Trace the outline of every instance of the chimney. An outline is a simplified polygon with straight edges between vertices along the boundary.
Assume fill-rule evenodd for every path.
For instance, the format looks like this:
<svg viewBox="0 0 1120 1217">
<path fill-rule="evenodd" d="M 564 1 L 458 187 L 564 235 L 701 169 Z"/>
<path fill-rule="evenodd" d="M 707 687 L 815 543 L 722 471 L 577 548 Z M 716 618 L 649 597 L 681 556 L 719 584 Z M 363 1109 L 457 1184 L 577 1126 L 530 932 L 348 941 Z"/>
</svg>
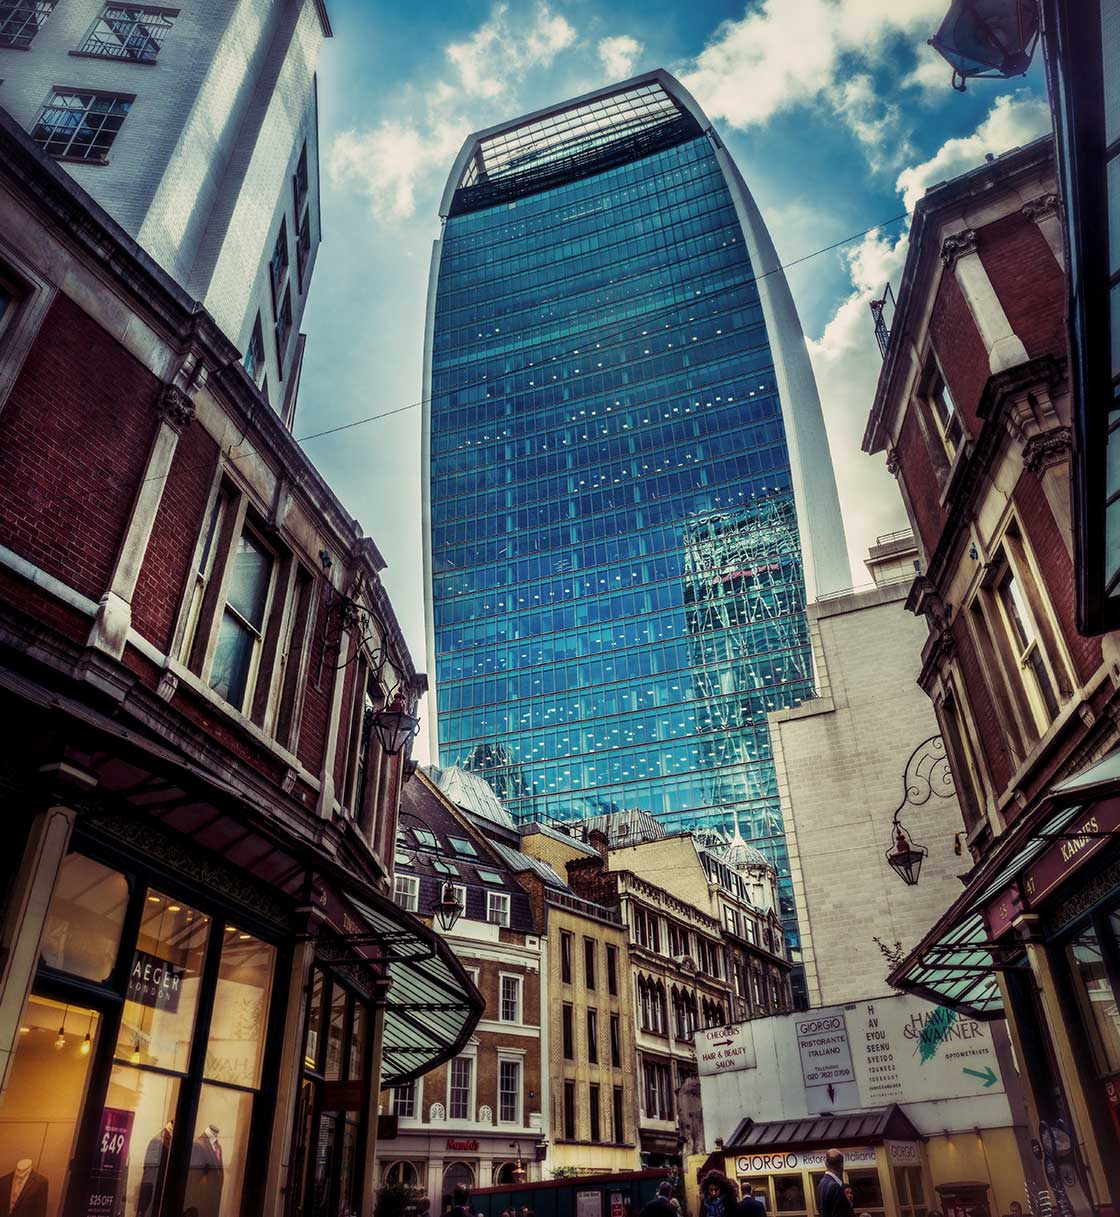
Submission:
<svg viewBox="0 0 1120 1217">
<path fill-rule="evenodd" d="M 609 840 L 607 834 L 600 829 L 594 828 L 588 833 L 587 840 L 589 844 L 595 847 L 604 863 L 608 860 Z"/>
</svg>

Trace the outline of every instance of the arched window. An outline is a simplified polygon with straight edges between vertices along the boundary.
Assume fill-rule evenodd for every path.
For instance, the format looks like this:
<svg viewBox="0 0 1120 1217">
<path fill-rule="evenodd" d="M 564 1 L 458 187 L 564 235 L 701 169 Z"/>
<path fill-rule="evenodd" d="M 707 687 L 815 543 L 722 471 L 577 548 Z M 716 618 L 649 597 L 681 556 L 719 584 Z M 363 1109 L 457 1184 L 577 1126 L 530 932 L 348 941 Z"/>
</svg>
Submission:
<svg viewBox="0 0 1120 1217">
<path fill-rule="evenodd" d="M 414 1188 L 418 1188 L 420 1184 L 420 1176 L 416 1163 L 405 1160 L 391 1162 L 387 1165 L 384 1172 L 384 1182 L 388 1184 L 397 1184 Z"/>
<path fill-rule="evenodd" d="M 516 1165 L 514 1162 L 505 1162 L 495 1170 L 493 1178 L 494 1186 L 509 1185 L 515 1182 L 513 1175 Z"/>
<path fill-rule="evenodd" d="M 450 1197 L 457 1185 L 462 1184 L 472 1187 L 475 1181 L 474 1169 L 468 1162 L 456 1161 L 448 1164 L 444 1171 L 443 1182 L 443 1189 L 445 1194 Z"/>
<path fill-rule="evenodd" d="M 657 982 L 654 991 L 654 1030 L 658 1033 L 663 1034 L 667 1033 L 668 1025 L 667 1005 L 665 988 L 662 982 Z"/>
</svg>

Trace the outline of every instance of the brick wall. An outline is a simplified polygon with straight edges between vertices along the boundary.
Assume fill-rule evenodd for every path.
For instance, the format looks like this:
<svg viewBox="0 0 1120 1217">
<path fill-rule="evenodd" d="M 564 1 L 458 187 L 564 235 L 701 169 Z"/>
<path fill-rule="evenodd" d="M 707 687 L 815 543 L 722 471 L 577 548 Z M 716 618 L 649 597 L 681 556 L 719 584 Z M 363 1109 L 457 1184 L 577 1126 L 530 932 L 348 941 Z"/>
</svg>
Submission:
<svg viewBox="0 0 1120 1217">
<path fill-rule="evenodd" d="M 902 478 L 906 487 L 908 501 L 914 516 L 913 523 L 922 540 L 926 552 L 932 554 L 945 524 L 945 515 L 940 503 L 941 489 L 916 418 L 911 408 L 903 424 L 897 448 Z"/>
<path fill-rule="evenodd" d="M 0 417 L 0 542 L 65 584 L 96 601 L 105 592 L 127 520 L 159 420 L 155 407 L 161 384 L 70 299 L 59 294 L 52 306 Z"/>
<path fill-rule="evenodd" d="M 978 750 L 984 757 L 997 793 L 1005 787 L 1010 780 L 1015 767 L 1015 762 L 1008 748 L 1000 721 L 995 710 L 967 622 L 962 615 L 954 621 L 951 630 L 956 649 L 957 665 L 978 735 Z"/>
<path fill-rule="evenodd" d="M 955 404 L 966 422 L 972 439 L 980 432 L 977 408 L 990 372 L 988 354 L 961 289 L 952 273 L 947 270 L 942 276 L 929 326 L 930 338 Z"/>
<path fill-rule="evenodd" d="M 330 699 L 333 680 L 333 656 L 324 656 L 324 631 L 326 627 L 326 615 L 323 582 L 317 580 L 314 592 L 317 608 L 311 630 L 307 675 L 303 708 L 296 754 L 307 769 L 317 775 L 322 765 L 330 711 Z"/>
<path fill-rule="evenodd" d="M 135 590 L 132 607 L 132 622 L 137 631 L 164 652 L 169 648 L 176 619 L 191 570 L 197 543 L 204 524 L 204 515 L 218 456 L 218 446 L 201 425 L 194 424 L 180 437 Z"/>
<path fill-rule="evenodd" d="M 1011 325 L 1032 358 L 1043 354 L 1064 352 L 1066 345 L 1065 322 L 1066 297 L 1064 275 L 1054 255 L 1036 223 L 1016 212 L 981 229 L 979 240 L 979 256 Z"/>
</svg>

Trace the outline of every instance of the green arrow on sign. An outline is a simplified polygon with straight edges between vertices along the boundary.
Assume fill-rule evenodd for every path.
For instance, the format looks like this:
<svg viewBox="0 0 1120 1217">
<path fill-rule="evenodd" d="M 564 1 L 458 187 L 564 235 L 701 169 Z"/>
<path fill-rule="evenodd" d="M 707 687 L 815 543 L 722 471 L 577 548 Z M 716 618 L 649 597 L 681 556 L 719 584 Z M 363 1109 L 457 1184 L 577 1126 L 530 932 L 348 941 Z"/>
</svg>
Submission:
<svg viewBox="0 0 1120 1217">
<path fill-rule="evenodd" d="M 998 1076 L 992 1068 L 988 1065 L 983 1072 L 965 1067 L 962 1072 L 978 1079 L 983 1082 L 984 1088 L 989 1088 L 998 1081 Z"/>
</svg>

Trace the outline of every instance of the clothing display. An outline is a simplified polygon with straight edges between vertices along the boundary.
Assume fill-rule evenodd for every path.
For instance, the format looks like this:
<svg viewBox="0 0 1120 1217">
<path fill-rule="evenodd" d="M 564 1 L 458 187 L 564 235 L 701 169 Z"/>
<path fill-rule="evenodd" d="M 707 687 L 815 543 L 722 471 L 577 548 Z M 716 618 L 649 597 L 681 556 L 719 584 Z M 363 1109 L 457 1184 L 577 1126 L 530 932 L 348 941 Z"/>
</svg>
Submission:
<svg viewBox="0 0 1120 1217">
<path fill-rule="evenodd" d="M 184 1217 L 219 1217 L 224 1179 L 224 1169 L 222 1151 L 217 1127 L 211 1124 L 197 1137 L 192 1146 L 184 1209 Z"/>
<path fill-rule="evenodd" d="M 32 1159 L 22 1159 L 16 1165 L 15 1169 L 0 1178 L 0 1217 L 47 1217 L 48 1183 L 46 1177 L 32 1170 Z"/>
<path fill-rule="evenodd" d="M 137 1217 L 160 1217 L 173 1124 L 170 1122 L 154 1137 L 150 1140 L 145 1152 L 138 1199 Z"/>
</svg>

